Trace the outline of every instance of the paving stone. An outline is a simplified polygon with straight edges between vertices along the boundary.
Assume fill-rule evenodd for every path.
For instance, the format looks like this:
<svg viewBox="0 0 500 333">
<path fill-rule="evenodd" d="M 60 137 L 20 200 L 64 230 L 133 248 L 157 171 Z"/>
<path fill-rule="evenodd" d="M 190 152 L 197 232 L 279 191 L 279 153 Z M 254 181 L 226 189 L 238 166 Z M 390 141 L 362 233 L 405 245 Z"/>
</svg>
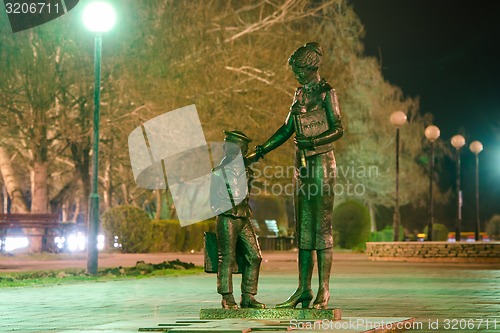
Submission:
<svg viewBox="0 0 500 333">
<path fill-rule="evenodd" d="M 199 308 L 219 309 L 220 297 L 216 292 L 215 275 L 202 274 L 197 276 L 171 277 L 90 283 L 30 288 L 0 288 L 0 332 L 45 333 L 51 332 L 72 333 L 119 333 L 138 332 L 139 328 L 156 327 L 160 323 L 179 323 L 199 320 Z M 416 321 L 425 324 L 431 319 L 438 319 L 441 325 L 435 330 L 413 330 L 419 333 L 449 333 L 453 331 L 443 329 L 443 320 L 451 319 L 497 320 L 497 327 L 483 327 L 478 332 L 500 332 L 500 265 L 488 263 L 444 263 L 372 262 L 363 254 L 335 254 L 331 285 L 331 307 L 342 308 L 345 318 L 393 317 L 400 318 L 416 317 Z M 264 260 L 259 287 L 258 299 L 271 307 L 287 298 L 297 288 L 297 270 L 296 253 L 290 252 L 276 254 L 263 252 Z M 179 254 L 166 254 L 164 260 L 174 260 Z M 241 282 L 241 276 L 235 276 L 234 283 L 236 290 Z M 318 281 L 316 271 L 313 278 L 313 287 L 316 291 Z M 338 330 L 343 333 L 356 332 L 352 330 Z M 232 328 L 243 329 L 232 322 Z M 300 333 L 308 333 L 313 331 L 301 330 Z M 144 255 L 143 260 L 148 261 L 148 255 Z"/>
</svg>

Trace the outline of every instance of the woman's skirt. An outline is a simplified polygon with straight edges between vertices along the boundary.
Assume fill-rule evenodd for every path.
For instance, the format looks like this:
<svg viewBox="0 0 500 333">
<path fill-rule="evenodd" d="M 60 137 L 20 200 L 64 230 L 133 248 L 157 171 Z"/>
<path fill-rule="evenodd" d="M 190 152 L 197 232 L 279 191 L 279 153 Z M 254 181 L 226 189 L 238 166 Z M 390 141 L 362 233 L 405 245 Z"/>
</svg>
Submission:
<svg viewBox="0 0 500 333">
<path fill-rule="evenodd" d="M 301 167 L 300 160 L 299 151 L 296 150 L 294 181 L 294 201 L 296 228 L 296 236 L 299 249 L 319 250 L 333 247 L 332 217 L 332 213 L 334 201 L 334 189 L 336 174 L 336 163 L 333 150 L 325 153 L 312 156 L 306 158 L 306 167 Z"/>
</svg>

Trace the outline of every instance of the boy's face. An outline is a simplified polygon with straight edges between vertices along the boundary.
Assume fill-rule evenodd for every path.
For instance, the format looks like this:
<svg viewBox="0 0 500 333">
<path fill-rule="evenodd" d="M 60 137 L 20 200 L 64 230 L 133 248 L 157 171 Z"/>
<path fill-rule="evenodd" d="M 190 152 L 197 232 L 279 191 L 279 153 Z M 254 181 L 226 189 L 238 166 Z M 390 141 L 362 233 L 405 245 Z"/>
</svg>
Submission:
<svg viewBox="0 0 500 333">
<path fill-rule="evenodd" d="M 244 156 L 247 154 L 248 150 L 248 143 L 244 142 L 240 140 L 226 140 L 224 145 L 224 149 L 226 154 L 232 156 L 236 156 L 241 150 L 241 154 Z"/>
</svg>

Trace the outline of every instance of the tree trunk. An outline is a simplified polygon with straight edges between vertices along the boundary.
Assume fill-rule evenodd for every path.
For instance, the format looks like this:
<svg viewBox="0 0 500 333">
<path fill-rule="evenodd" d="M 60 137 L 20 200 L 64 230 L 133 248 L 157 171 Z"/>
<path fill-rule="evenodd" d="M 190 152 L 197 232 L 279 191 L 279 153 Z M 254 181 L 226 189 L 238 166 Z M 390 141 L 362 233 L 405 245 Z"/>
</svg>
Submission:
<svg viewBox="0 0 500 333">
<path fill-rule="evenodd" d="M 106 162 L 104 176 L 103 183 L 104 187 L 103 196 L 104 210 L 108 210 L 111 206 L 112 202 L 112 166 L 111 161 L 109 158 Z"/>
<path fill-rule="evenodd" d="M 22 193 L 22 189 L 20 184 L 16 176 L 13 168 L 11 162 L 9 153 L 2 147 L 0 147 L 0 172 L 4 181 L 5 187 L 8 194 L 11 200 L 11 209 L 13 213 L 30 213 Z"/>
<path fill-rule="evenodd" d="M 80 207 L 81 205 L 80 200 L 76 200 L 74 213 L 71 221 L 76 224 L 78 221 L 78 217 L 80 213 Z"/>
<path fill-rule="evenodd" d="M 24 214 L 28 214 L 29 210 L 24 199 L 22 190 L 11 163 L 9 153 L 2 147 L 0 147 L 0 169 L 6 189 L 11 201 L 11 209 L 12 213 Z M 41 252 L 42 238 L 37 236 L 39 233 L 38 229 L 23 229 L 24 233 L 30 235 L 30 248 L 33 249 L 32 245 L 34 244 L 38 247 L 39 246 Z"/>
<path fill-rule="evenodd" d="M 166 194 L 166 198 L 168 204 L 169 200 L 170 200 L 169 219 L 176 219 L 178 218 L 175 205 L 174 204 L 171 193 L 169 188 L 167 187 Z"/>
<path fill-rule="evenodd" d="M 48 188 L 47 184 L 48 176 L 48 162 L 35 161 L 32 174 L 32 192 L 31 213 L 48 213 Z"/>
<path fill-rule="evenodd" d="M 67 202 L 63 202 L 61 208 L 61 221 L 65 222 L 68 221 L 68 207 L 66 203 Z"/>
<path fill-rule="evenodd" d="M 159 220 L 161 219 L 162 209 L 162 191 L 161 189 L 157 189 L 156 192 L 156 200 L 157 206 L 156 204 L 155 220 Z"/>
<path fill-rule="evenodd" d="M 48 213 L 49 200 L 48 199 L 48 188 L 47 184 L 48 176 L 48 163 L 41 161 L 35 161 L 32 173 L 32 192 L 31 213 Z M 44 229 L 38 228 L 33 228 L 31 231 L 32 236 L 30 238 L 30 250 L 34 253 L 41 253 L 43 249 L 43 241 Z"/>
<path fill-rule="evenodd" d="M 87 231 L 89 227 L 89 214 L 88 210 L 89 206 L 89 198 L 91 190 L 91 183 L 89 170 L 89 166 L 88 162 L 83 164 L 87 167 L 81 169 L 81 174 L 83 193 L 83 197 L 82 197 L 80 209 L 82 210 L 86 225 Z"/>
<path fill-rule="evenodd" d="M 371 225 L 371 232 L 376 232 L 377 230 L 375 214 L 375 211 L 372 203 L 369 203 L 368 205 L 369 209 Z"/>
<path fill-rule="evenodd" d="M 75 168 L 77 171 L 77 176 L 81 183 L 83 194 L 82 198 L 75 198 L 79 209 L 75 214 L 73 218 L 77 223 L 78 219 L 78 214 L 81 209 L 87 229 L 88 227 L 88 205 L 90 192 L 91 190 L 90 185 L 90 158 L 89 154 L 90 148 L 90 141 L 88 141 L 84 144 L 80 145 L 74 142 L 70 142 L 70 148 L 72 155 L 72 159 L 75 164 Z"/>
<path fill-rule="evenodd" d="M 128 191 L 126 186 L 123 182 L 121 185 L 121 187 L 123 198 L 123 203 L 124 205 L 128 205 L 129 203 Z"/>
<path fill-rule="evenodd" d="M 4 185 L 2 182 L 1 188 L 2 186 L 1 197 L 2 195 L 1 202 L 1 213 L 6 213 L 7 209 L 8 202 L 7 198 L 8 196 Z M 0 174 L 1 176 L 1 171 Z"/>
</svg>

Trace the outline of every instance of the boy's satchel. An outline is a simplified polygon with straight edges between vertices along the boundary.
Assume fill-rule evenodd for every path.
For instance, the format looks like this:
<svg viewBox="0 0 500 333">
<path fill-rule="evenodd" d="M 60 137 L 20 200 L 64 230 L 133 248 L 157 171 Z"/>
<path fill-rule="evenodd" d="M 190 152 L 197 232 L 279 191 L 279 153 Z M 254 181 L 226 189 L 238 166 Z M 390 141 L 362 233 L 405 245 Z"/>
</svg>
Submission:
<svg viewBox="0 0 500 333">
<path fill-rule="evenodd" d="M 294 119 L 297 123 L 299 133 L 306 137 L 311 138 L 323 133 L 329 129 L 328 121 L 326 116 L 326 112 L 323 108 L 318 110 L 297 114 Z M 309 149 L 304 150 L 305 156 L 307 157 L 312 156 L 326 152 L 331 150 L 335 147 L 333 143 L 334 142 L 319 146 L 314 149 L 309 150 Z"/>
<path fill-rule="evenodd" d="M 207 273 L 217 273 L 218 269 L 218 251 L 217 238 L 216 233 L 212 232 L 204 232 L 204 271 Z M 236 247 L 236 261 L 233 265 L 233 274 L 241 274 L 244 263 L 244 257 L 240 249 L 241 247 L 238 239 Z"/>
</svg>

